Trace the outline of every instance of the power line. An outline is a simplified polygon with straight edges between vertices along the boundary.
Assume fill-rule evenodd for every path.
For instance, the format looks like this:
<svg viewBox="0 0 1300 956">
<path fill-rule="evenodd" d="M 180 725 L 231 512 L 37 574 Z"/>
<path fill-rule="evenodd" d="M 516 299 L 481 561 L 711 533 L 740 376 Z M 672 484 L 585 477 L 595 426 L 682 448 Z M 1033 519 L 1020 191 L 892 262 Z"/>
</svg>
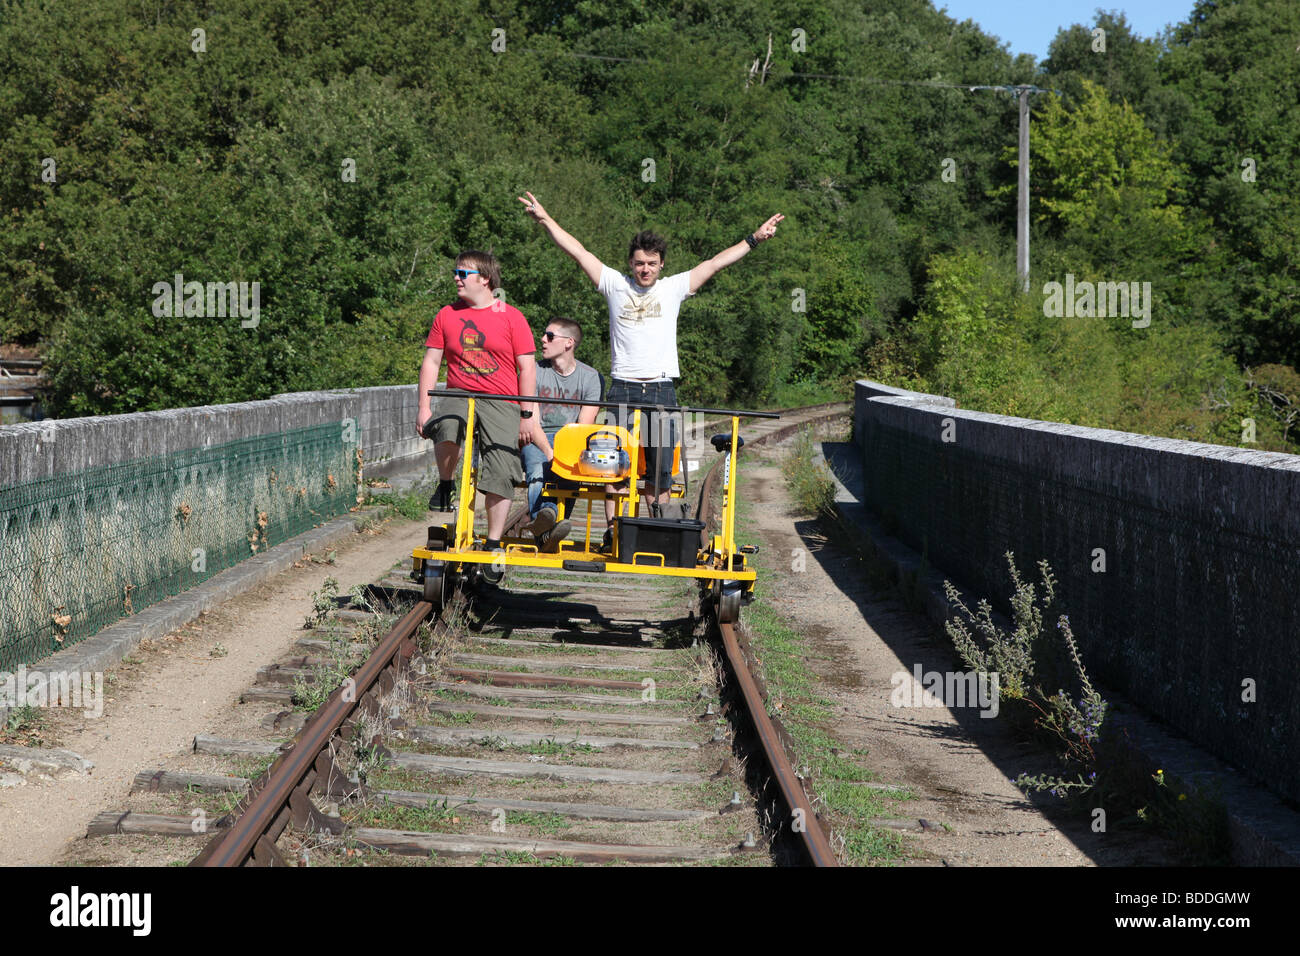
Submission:
<svg viewBox="0 0 1300 956">
<path fill-rule="evenodd" d="M 1005 92 L 1018 100 L 1019 112 L 1017 224 L 1017 271 L 1024 291 L 1028 291 L 1029 263 L 1029 129 L 1030 117 L 1028 103 L 1030 94 L 1052 93 L 1062 97 L 1060 91 L 1029 84 L 991 84 L 947 83 L 935 80 L 917 81 L 885 78 L 797 72 L 776 75 L 774 79 L 796 78 L 801 79 L 848 81 L 878 85 L 962 90 L 972 93 L 982 91 Z M 547 52 L 525 49 L 530 54 L 560 56 L 609 62 L 625 62 L 649 65 L 667 65 L 660 62 L 646 59 L 561 51 Z M 766 82 L 771 53 L 771 42 L 769 36 L 768 61 L 762 66 L 760 84 Z M 758 73 L 758 59 L 754 65 L 742 72 L 751 79 Z"/>
<path fill-rule="evenodd" d="M 880 85 L 892 85 L 964 90 L 971 92 L 990 90 L 1004 92 L 1017 97 L 1022 90 L 1027 90 L 1031 93 L 1043 93 L 1050 92 L 1060 96 L 1061 91 L 1024 84 L 989 84 L 947 83 L 939 81 L 919 81 L 847 75 L 793 72 L 772 77 L 779 80 L 788 77 L 805 79 L 843 80 Z M 611 62 L 667 66 L 663 62 L 649 59 L 567 51 L 547 51 L 525 48 L 521 52 L 541 56 L 555 56 Z M 741 73 L 749 76 L 750 70 L 742 68 Z"/>
</svg>

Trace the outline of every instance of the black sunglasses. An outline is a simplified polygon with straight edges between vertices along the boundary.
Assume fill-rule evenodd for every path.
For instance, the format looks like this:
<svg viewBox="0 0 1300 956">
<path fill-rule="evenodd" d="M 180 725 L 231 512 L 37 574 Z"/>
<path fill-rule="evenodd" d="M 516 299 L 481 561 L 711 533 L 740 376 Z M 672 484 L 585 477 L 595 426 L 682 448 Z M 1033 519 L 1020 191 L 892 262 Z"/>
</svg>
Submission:
<svg viewBox="0 0 1300 956">
<path fill-rule="evenodd" d="M 543 333 L 543 337 L 548 341 L 553 341 L 558 335 L 552 331 L 548 330 Z M 571 339 L 574 337 L 561 334 L 558 336 L 561 337 Z"/>
</svg>

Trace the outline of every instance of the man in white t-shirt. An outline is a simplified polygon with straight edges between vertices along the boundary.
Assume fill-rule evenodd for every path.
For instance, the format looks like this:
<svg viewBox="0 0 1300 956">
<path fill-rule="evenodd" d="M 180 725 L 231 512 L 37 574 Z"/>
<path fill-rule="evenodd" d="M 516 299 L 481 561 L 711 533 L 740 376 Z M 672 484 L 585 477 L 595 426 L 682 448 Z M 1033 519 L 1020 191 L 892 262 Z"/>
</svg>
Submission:
<svg viewBox="0 0 1300 956">
<path fill-rule="evenodd" d="M 611 383 L 605 400 L 669 406 L 677 404 L 672 380 L 680 375 L 677 351 L 677 320 L 680 304 L 722 269 L 738 261 L 761 242 L 773 237 L 784 215 L 776 214 L 739 242 L 687 271 L 660 279 L 666 257 L 666 240 L 646 230 L 632 238 L 629 250 L 629 274 L 621 275 L 608 267 L 554 221 L 530 191 L 520 198 L 530 216 L 543 226 L 554 242 L 575 260 L 606 299 L 609 313 L 611 353 Z M 668 417 L 667 422 L 648 422 L 647 478 L 659 491 L 652 499 L 660 504 L 667 501 L 671 484 L 672 452 L 677 440 L 674 418 Z M 613 501 L 606 500 L 607 517 L 613 517 Z"/>
</svg>

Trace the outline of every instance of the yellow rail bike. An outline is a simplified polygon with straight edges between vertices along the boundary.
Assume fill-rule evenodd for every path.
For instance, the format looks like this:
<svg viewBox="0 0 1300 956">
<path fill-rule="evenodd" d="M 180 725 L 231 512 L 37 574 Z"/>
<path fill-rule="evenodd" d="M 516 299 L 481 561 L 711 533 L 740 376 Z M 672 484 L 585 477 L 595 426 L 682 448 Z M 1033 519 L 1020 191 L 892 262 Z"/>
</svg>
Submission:
<svg viewBox="0 0 1300 956">
<path fill-rule="evenodd" d="M 738 468 L 732 467 L 733 450 L 744 446 L 739 430 L 740 418 L 778 418 L 777 413 L 575 400 L 553 401 L 527 396 L 476 393 L 447 389 L 430 393 L 438 398 L 467 398 L 465 441 L 459 466 L 458 499 L 453 522 L 430 527 L 426 547 L 413 549 L 412 579 L 423 585 L 424 599 L 441 609 L 459 583 L 476 577 L 484 566 L 545 568 L 568 571 L 692 578 L 707 587 L 719 621 L 737 621 L 741 604 L 751 597 L 757 577 L 745 559 L 757 548 L 737 545 L 734 532 Z M 531 537 L 508 536 L 501 539 L 501 550 L 487 551 L 484 537 L 474 532 L 474 505 L 477 489 L 473 450 L 476 401 L 494 399 L 627 409 L 631 414 L 631 430 L 611 424 L 564 425 L 556 435 L 551 470 L 557 480 L 545 484 L 542 492 L 572 517 L 579 502 L 586 502 L 585 532 L 580 540 L 563 540 L 555 552 L 543 552 Z M 647 487 L 641 422 L 646 411 L 658 416 L 687 413 L 728 416 L 731 430 L 711 437 L 713 449 L 724 456 L 721 516 L 717 533 L 709 535 L 703 522 L 690 517 L 641 517 L 641 495 L 653 489 Z M 615 500 L 611 549 L 607 554 L 592 545 L 592 510 L 608 498 Z M 678 442 L 673 448 L 674 462 L 669 498 L 680 504 L 688 489 L 688 471 Z"/>
</svg>

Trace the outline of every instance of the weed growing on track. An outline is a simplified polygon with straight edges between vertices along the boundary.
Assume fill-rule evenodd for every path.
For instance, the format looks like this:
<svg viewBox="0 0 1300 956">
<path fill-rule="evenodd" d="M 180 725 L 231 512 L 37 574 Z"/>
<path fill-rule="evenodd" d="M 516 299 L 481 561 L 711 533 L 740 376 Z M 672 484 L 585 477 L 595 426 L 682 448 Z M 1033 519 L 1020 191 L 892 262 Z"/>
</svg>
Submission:
<svg viewBox="0 0 1300 956">
<path fill-rule="evenodd" d="M 582 753 L 587 754 L 598 753 L 599 749 L 584 743 L 565 742 L 553 740 L 547 740 L 531 744 L 519 745 L 512 748 L 527 753 L 544 756 L 558 756 Z"/>
<path fill-rule="evenodd" d="M 431 802 L 422 807 L 413 807 L 395 804 L 385 799 L 381 798 L 365 806 L 352 808 L 345 812 L 345 819 L 350 825 L 420 832 L 463 832 L 465 828 L 464 818 L 453 808 L 449 806 L 449 801 Z"/>
<path fill-rule="evenodd" d="M 574 858 L 561 855 L 556 855 L 545 858 L 540 858 L 530 852 L 503 851 L 493 854 L 482 854 L 477 861 L 476 866 L 501 866 L 524 865 L 550 867 L 563 866 L 577 866 L 582 865 Z"/>
<path fill-rule="evenodd" d="M 351 674 L 358 662 L 350 649 L 350 640 L 344 639 L 330 639 L 329 647 L 324 655 L 324 662 L 311 667 L 311 679 L 296 677 L 293 689 L 294 708 L 305 713 L 314 713 Z"/>
<path fill-rule="evenodd" d="M 309 630 L 322 626 L 331 618 L 336 607 L 335 599 L 338 594 L 339 583 L 335 578 L 327 576 L 320 589 L 311 593 L 312 609 L 305 620 L 304 629 Z"/>
<path fill-rule="evenodd" d="M 523 826 L 531 828 L 534 832 L 549 835 L 555 835 L 572 828 L 572 824 L 564 816 L 554 813 L 547 813 L 516 811 L 511 811 L 506 814 L 505 822 L 507 826 Z"/>
</svg>

